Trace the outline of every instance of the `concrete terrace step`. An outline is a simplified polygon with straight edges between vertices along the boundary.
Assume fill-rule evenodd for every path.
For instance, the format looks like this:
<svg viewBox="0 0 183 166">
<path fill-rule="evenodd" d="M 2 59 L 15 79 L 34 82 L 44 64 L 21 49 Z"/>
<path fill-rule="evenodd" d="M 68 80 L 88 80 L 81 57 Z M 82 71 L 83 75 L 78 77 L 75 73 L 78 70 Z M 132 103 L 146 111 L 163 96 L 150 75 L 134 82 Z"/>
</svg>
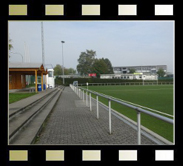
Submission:
<svg viewBox="0 0 183 166">
<path fill-rule="evenodd" d="M 37 94 L 23 99 L 18 101 L 11 104 L 9 104 L 9 117 L 10 117 L 21 111 L 22 111 L 32 106 L 38 102 L 43 99 L 47 96 L 49 95 L 57 89 L 58 88 L 53 88 L 55 89 L 47 89 L 46 91 L 40 92 Z"/>
<path fill-rule="evenodd" d="M 60 96 L 62 92 L 62 90 L 58 90 L 58 92 L 52 99 L 47 106 L 45 106 L 44 110 L 40 111 L 40 113 L 27 125 L 11 143 L 12 144 L 20 145 L 24 144 L 31 144 L 36 138 L 36 137 L 41 129 L 44 123 L 44 122 L 48 116 L 51 112 L 53 108 Z"/>
<path fill-rule="evenodd" d="M 43 100 L 38 103 L 30 108 L 30 109 L 19 114 L 11 120 L 9 122 L 9 136 L 11 142 L 12 139 L 20 129 L 30 121 L 41 109 L 45 109 L 44 108 L 50 101 L 58 92 L 59 91 L 54 91 L 54 92 Z"/>
<path fill-rule="evenodd" d="M 30 108 L 34 105 L 42 100 L 58 89 L 63 88 L 63 86 L 59 86 L 57 87 L 52 89 L 48 89 L 45 91 L 40 92 L 37 94 L 24 99 L 18 101 L 11 104 L 9 104 L 9 119 L 11 119 L 17 114 Z"/>
</svg>

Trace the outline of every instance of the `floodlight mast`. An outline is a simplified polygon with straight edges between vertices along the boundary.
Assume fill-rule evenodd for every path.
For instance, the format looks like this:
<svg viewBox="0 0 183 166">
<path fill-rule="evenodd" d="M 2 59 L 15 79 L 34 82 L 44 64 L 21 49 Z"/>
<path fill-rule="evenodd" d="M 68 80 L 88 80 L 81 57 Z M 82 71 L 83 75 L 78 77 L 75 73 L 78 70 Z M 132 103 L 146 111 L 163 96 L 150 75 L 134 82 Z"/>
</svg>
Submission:
<svg viewBox="0 0 183 166">
<path fill-rule="evenodd" d="M 64 62 L 63 49 L 63 43 L 65 43 L 65 41 L 61 41 L 62 45 L 62 72 L 63 82 L 63 86 L 65 84 L 64 73 Z"/>
<path fill-rule="evenodd" d="M 45 61 L 44 50 L 44 37 L 43 26 L 43 22 L 41 22 L 41 32 L 42 46 L 42 59 L 43 67 L 45 65 Z"/>
</svg>

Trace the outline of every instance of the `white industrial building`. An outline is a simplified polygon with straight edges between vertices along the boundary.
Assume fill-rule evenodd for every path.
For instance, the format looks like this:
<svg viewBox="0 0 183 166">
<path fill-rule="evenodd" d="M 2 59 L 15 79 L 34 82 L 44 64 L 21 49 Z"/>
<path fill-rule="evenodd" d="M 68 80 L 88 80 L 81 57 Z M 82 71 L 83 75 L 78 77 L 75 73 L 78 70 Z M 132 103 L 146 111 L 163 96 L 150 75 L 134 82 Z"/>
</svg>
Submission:
<svg viewBox="0 0 183 166">
<path fill-rule="evenodd" d="M 54 88 L 55 87 L 55 83 L 54 70 L 52 65 L 51 64 L 47 64 L 44 66 L 46 66 L 48 73 L 46 76 L 47 84 L 47 88 Z"/>
<path fill-rule="evenodd" d="M 100 77 L 102 79 L 116 79 L 131 80 L 157 80 L 158 78 L 157 74 L 147 74 L 139 73 L 135 73 L 133 74 L 101 74 Z"/>
<path fill-rule="evenodd" d="M 47 79 L 46 77 L 47 81 L 47 88 L 54 88 L 55 86 L 54 72 L 54 70 L 52 69 L 46 69 L 48 70 L 48 74 L 46 75 Z"/>
<path fill-rule="evenodd" d="M 166 74 L 167 72 L 167 65 L 147 65 L 145 66 L 123 66 L 113 67 L 113 70 L 115 74 L 129 74 L 131 69 L 135 70 L 135 73 L 139 73 L 148 74 L 153 75 L 151 74 L 156 74 L 159 69 L 163 69 Z"/>
<path fill-rule="evenodd" d="M 157 80 L 158 78 L 157 72 L 159 69 L 163 69 L 166 74 L 167 72 L 167 65 L 147 65 L 145 66 L 119 66 L 113 67 L 114 74 L 101 74 L 100 77 L 102 79 L 116 79 L 133 80 Z M 134 73 L 130 73 L 132 69 L 134 71 L 135 71 Z"/>
</svg>

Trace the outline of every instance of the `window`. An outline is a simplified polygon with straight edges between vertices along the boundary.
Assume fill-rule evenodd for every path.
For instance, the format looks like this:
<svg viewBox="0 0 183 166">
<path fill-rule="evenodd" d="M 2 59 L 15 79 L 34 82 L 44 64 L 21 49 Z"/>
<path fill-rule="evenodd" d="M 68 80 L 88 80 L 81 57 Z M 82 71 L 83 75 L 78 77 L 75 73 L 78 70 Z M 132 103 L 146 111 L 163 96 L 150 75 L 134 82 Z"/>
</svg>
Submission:
<svg viewBox="0 0 183 166">
<path fill-rule="evenodd" d="M 53 77 L 53 72 L 52 71 L 48 71 L 48 77 Z"/>
<path fill-rule="evenodd" d="M 38 76 L 37 79 L 37 83 L 40 84 L 41 84 L 41 76 Z"/>
<path fill-rule="evenodd" d="M 23 86 L 23 75 L 21 75 L 21 83 Z"/>
<path fill-rule="evenodd" d="M 9 82 L 12 83 L 12 75 L 9 75 Z"/>
</svg>

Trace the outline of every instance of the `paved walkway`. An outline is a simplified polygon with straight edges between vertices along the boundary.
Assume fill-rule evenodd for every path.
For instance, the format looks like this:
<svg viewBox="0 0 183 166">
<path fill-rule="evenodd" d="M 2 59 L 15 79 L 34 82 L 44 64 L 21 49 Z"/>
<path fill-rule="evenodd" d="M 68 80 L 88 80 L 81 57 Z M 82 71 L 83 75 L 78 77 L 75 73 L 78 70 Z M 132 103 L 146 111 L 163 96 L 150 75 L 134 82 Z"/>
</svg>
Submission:
<svg viewBox="0 0 183 166">
<path fill-rule="evenodd" d="M 115 145 L 113 144 L 120 145 L 132 145 L 137 144 L 137 131 L 132 128 L 116 117 L 112 115 L 112 135 L 109 134 L 109 129 L 108 112 L 101 107 L 99 107 L 100 117 L 98 120 L 96 117 L 96 106 L 92 106 L 92 111 L 89 111 L 89 107 L 86 107 L 85 103 L 74 93 L 70 87 L 66 87 L 62 93 L 54 109 L 49 118 L 45 127 L 40 136 L 39 140 L 36 144 L 53 144 L 58 145 L 56 144 L 69 145 Z M 141 144 L 154 144 L 152 141 L 141 135 L 142 141 L 141 139 Z"/>
</svg>

